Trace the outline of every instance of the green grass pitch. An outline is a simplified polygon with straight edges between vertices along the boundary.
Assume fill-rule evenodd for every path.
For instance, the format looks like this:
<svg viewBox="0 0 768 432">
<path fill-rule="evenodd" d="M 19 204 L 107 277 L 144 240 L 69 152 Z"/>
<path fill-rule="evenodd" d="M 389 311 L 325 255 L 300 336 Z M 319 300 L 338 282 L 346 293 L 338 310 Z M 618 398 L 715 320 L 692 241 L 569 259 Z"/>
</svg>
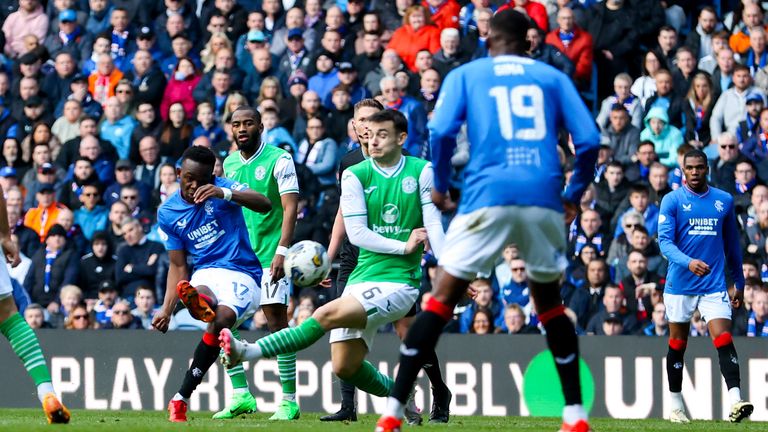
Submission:
<svg viewBox="0 0 768 432">
<path fill-rule="evenodd" d="M 245 416 L 229 421 L 218 421 L 210 419 L 211 412 L 194 412 L 189 415 L 189 424 L 172 424 L 167 421 L 165 412 L 149 411 L 74 411 L 71 425 L 47 425 L 42 411 L 38 409 L 0 409 L 0 431 L 53 431 L 64 430 L 73 432 L 98 431 L 118 432 L 123 431 L 151 432 L 174 431 L 250 431 L 267 430 L 277 432 L 373 432 L 377 415 L 363 415 L 356 423 L 325 423 L 318 421 L 319 414 L 304 414 L 300 420 L 295 422 L 272 422 L 268 420 L 269 414 L 262 413 Z M 404 431 L 469 431 L 473 432 L 492 431 L 540 431 L 553 432 L 558 430 L 560 424 L 559 419 L 515 417 L 453 417 L 448 425 L 425 425 L 421 427 L 404 427 Z M 689 425 L 674 425 L 662 420 L 631 420 L 593 419 L 592 426 L 596 432 L 648 431 L 667 432 L 712 430 L 723 431 L 766 431 L 766 424 L 745 422 L 741 424 L 731 424 L 726 422 L 696 421 Z"/>
</svg>

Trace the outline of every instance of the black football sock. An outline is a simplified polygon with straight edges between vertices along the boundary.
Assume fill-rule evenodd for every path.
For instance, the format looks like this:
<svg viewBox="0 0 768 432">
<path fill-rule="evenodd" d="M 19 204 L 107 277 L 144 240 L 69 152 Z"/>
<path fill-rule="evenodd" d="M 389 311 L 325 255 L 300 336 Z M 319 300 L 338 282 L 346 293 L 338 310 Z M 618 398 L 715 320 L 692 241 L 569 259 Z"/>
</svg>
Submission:
<svg viewBox="0 0 768 432">
<path fill-rule="evenodd" d="M 209 333 L 204 333 L 203 338 L 199 343 L 194 353 L 192 362 L 184 377 L 182 385 L 179 391 L 180 395 L 185 398 L 189 398 L 197 386 L 201 383 L 204 376 L 207 371 L 214 363 L 218 357 L 220 350 L 216 336 Z"/>
<path fill-rule="evenodd" d="M 668 378 L 669 391 L 673 393 L 680 393 L 682 389 L 684 358 L 684 354 L 687 344 L 687 342 L 683 340 L 670 338 L 667 356 L 667 362 L 666 366 Z"/>
<path fill-rule="evenodd" d="M 548 346 L 555 360 L 556 367 L 561 383 L 566 405 L 578 405 L 582 404 L 582 398 L 579 377 L 579 359 L 578 340 L 573 323 L 564 313 L 564 308 L 562 305 L 538 315 L 546 331 L 546 338 Z"/>
<path fill-rule="evenodd" d="M 406 403 L 411 392 L 418 374 L 430 353 L 434 354 L 434 350 L 440 335 L 447 321 L 445 318 L 432 311 L 427 310 L 417 315 L 410 327 L 406 337 L 401 346 L 400 365 L 394 388 L 390 395 L 402 403 Z"/>
<path fill-rule="evenodd" d="M 715 338 L 713 342 L 717 349 L 718 353 L 720 370 L 728 389 L 736 387 L 740 387 L 740 371 L 737 353 L 730 333 L 726 332 Z"/>
<path fill-rule="evenodd" d="M 434 390 L 435 396 L 440 397 L 445 395 L 448 390 L 442 376 L 438 357 L 433 349 L 425 354 L 423 368 L 429 379 L 432 387 Z"/>
<path fill-rule="evenodd" d="M 341 396 L 342 394 L 341 408 L 345 409 L 355 410 L 355 391 L 356 389 L 354 385 L 342 379 L 340 382 Z"/>
</svg>

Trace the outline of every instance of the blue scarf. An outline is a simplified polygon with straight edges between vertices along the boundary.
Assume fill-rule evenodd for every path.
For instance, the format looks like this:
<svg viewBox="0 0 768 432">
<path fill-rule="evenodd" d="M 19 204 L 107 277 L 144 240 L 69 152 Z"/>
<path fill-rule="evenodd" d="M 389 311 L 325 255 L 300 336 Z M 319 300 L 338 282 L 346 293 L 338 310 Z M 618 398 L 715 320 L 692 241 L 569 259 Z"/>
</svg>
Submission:
<svg viewBox="0 0 768 432">
<path fill-rule="evenodd" d="M 52 252 L 46 249 L 46 253 L 45 258 L 46 262 L 45 264 L 44 287 L 44 292 L 46 293 L 50 292 L 50 282 L 51 278 L 52 266 L 54 262 L 61 252 L 61 251 L 56 252 Z"/>
<path fill-rule="evenodd" d="M 754 310 L 750 314 L 748 321 L 747 334 L 748 337 L 768 337 L 768 325 L 763 324 L 762 329 L 760 335 L 756 334 L 757 324 Z"/>
<path fill-rule="evenodd" d="M 62 31 L 59 32 L 59 36 L 61 40 L 63 45 L 65 46 L 77 40 L 76 39 L 82 34 L 82 30 L 79 26 L 75 28 L 75 29 L 72 34 L 67 34 Z"/>
<path fill-rule="evenodd" d="M 703 125 L 703 119 L 705 116 L 705 112 L 702 106 L 697 106 L 695 110 L 695 114 L 696 120 L 695 129 L 696 131 L 700 131 Z"/>
<path fill-rule="evenodd" d="M 567 32 L 559 31 L 558 33 L 561 41 L 566 48 L 570 45 L 574 38 L 574 32 Z"/>
<path fill-rule="evenodd" d="M 126 47 L 128 39 L 129 33 L 128 31 L 118 32 L 113 30 L 111 34 L 111 38 L 112 42 L 111 47 L 111 52 L 117 57 L 124 57 L 126 54 Z"/>
<path fill-rule="evenodd" d="M 756 184 L 756 179 L 752 180 L 746 184 L 742 184 L 737 181 L 735 182 L 736 190 L 739 194 L 743 194 L 746 193 L 753 188 Z"/>
<path fill-rule="evenodd" d="M 765 66 L 768 60 L 768 51 L 764 51 L 760 56 L 759 62 L 756 66 L 755 61 L 755 55 L 753 49 L 749 49 L 747 54 L 747 58 L 746 65 L 750 68 L 751 74 L 753 77 L 757 71 Z"/>
</svg>

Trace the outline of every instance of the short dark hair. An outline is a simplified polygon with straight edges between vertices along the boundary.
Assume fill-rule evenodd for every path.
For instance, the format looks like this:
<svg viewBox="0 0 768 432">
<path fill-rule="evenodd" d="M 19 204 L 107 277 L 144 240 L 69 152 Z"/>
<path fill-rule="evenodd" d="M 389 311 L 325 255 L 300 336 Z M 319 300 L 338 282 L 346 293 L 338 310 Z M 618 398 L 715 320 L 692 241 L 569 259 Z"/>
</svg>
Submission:
<svg viewBox="0 0 768 432">
<path fill-rule="evenodd" d="M 650 236 L 650 234 L 647 228 L 643 225 L 637 225 L 633 228 L 632 233 L 633 233 L 638 231 L 647 235 Z"/>
<path fill-rule="evenodd" d="M 360 108 L 368 107 L 376 109 L 380 111 L 384 110 L 384 106 L 377 100 L 372 98 L 366 98 L 361 100 L 354 105 L 354 112 L 357 112 Z"/>
<path fill-rule="evenodd" d="M 606 165 L 606 169 L 609 168 L 618 168 L 622 170 L 622 172 L 624 171 L 624 167 L 620 162 L 616 160 L 612 160 Z"/>
<path fill-rule="evenodd" d="M 646 140 L 644 141 L 642 141 L 638 144 L 637 151 L 639 151 L 641 147 L 646 146 L 652 146 L 655 152 L 655 145 L 652 141 Z"/>
<path fill-rule="evenodd" d="M 743 71 L 742 72 L 746 71 L 747 73 L 751 73 L 750 68 L 742 64 L 736 63 L 734 66 L 732 73 L 734 74 L 739 71 Z"/>
<path fill-rule="evenodd" d="M 697 149 L 692 145 L 688 143 L 682 143 L 677 149 L 677 155 L 679 156 L 683 156 L 692 150 L 693 150 Z"/>
<path fill-rule="evenodd" d="M 242 111 L 246 111 L 251 112 L 256 120 L 256 122 L 260 124 L 261 122 L 261 113 L 256 109 L 248 105 L 242 105 L 238 107 L 231 113 L 230 112 L 229 118 L 227 122 L 231 122 L 231 118 L 234 114 L 235 112 Z"/>
<path fill-rule="evenodd" d="M 186 149 L 182 155 L 182 161 L 189 160 L 200 164 L 206 166 L 210 166 L 212 169 L 215 165 L 216 159 L 214 153 L 209 149 L 205 147 L 197 146 L 193 146 Z"/>
<path fill-rule="evenodd" d="M 691 150 L 684 154 L 683 159 L 683 164 L 685 164 L 686 160 L 689 158 L 698 158 L 703 160 L 706 165 L 708 163 L 708 159 L 706 154 L 702 151 L 694 148 L 695 149 Z"/>
<path fill-rule="evenodd" d="M 375 123 L 393 122 L 395 130 L 397 134 L 408 132 L 408 121 L 402 113 L 398 111 L 390 109 L 386 109 L 378 112 L 372 115 L 368 118 L 368 122 Z"/>
<path fill-rule="evenodd" d="M 529 45 L 527 38 L 527 33 L 532 24 L 530 20 L 523 14 L 511 8 L 492 15 L 490 26 L 493 37 L 503 41 L 511 47 L 516 52 L 521 53 L 528 50 Z"/>
<path fill-rule="evenodd" d="M 87 162 L 91 165 L 93 165 L 93 161 L 90 158 L 82 156 L 80 156 L 76 158 L 74 163 L 73 165 L 74 167 L 77 163 L 78 162 L 83 161 Z"/>
<path fill-rule="evenodd" d="M 630 187 L 629 195 L 633 194 L 634 193 L 641 193 L 647 195 L 649 195 L 649 189 L 647 185 L 643 183 L 632 183 Z"/>
<path fill-rule="evenodd" d="M 611 106 L 611 110 L 612 112 L 616 111 L 618 112 L 622 112 L 628 115 L 629 115 L 629 113 L 624 105 L 620 103 L 616 103 Z"/>
<path fill-rule="evenodd" d="M 659 28 L 658 35 L 659 35 L 664 31 L 671 31 L 675 33 L 676 34 L 678 33 L 676 29 L 673 27 L 668 25 L 664 25 Z"/>
</svg>

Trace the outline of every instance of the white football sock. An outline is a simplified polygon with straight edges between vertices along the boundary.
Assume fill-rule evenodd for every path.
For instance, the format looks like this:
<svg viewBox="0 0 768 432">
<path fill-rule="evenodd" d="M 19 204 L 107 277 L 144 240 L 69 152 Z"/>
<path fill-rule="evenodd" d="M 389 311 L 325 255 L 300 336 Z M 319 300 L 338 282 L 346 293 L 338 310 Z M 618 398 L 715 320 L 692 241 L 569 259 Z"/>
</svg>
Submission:
<svg viewBox="0 0 768 432">
<path fill-rule="evenodd" d="M 742 400 L 740 389 L 739 387 L 734 387 L 728 390 L 728 392 L 730 401 L 732 405 Z"/>
<path fill-rule="evenodd" d="M 568 424 L 574 424 L 580 420 L 587 420 L 587 414 L 582 405 L 580 404 L 573 405 L 568 405 L 564 407 L 563 414 L 563 421 Z"/>
<path fill-rule="evenodd" d="M 681 410 L 685 410 L 684 403 L 683 404 L 682 394 L 679 392 L 672 392 L 670 393 L 671 397 L 671 402 L 672 402 L 671 406 L 672 410 L 676 410 L 677 409 Z"/>
<path fill-rule="evenodd" d="M 405 406 L 401 403 L 395 398 L 390 396 L 387 400 L 387 404 L 383 414 L 383 416 L 394 417 L 398 419 L 403 419 L 404 415 Z"/>
<path fill-rule="evenodd" d="M 37 391 L 38 397 L 41 403 L 43 402 L 45 395 L 49 393 L 54 393 L 55 395 L 54 389 L 51 382 L 46 382 L 39 384 L 37 387 Z"/>
</svg>

